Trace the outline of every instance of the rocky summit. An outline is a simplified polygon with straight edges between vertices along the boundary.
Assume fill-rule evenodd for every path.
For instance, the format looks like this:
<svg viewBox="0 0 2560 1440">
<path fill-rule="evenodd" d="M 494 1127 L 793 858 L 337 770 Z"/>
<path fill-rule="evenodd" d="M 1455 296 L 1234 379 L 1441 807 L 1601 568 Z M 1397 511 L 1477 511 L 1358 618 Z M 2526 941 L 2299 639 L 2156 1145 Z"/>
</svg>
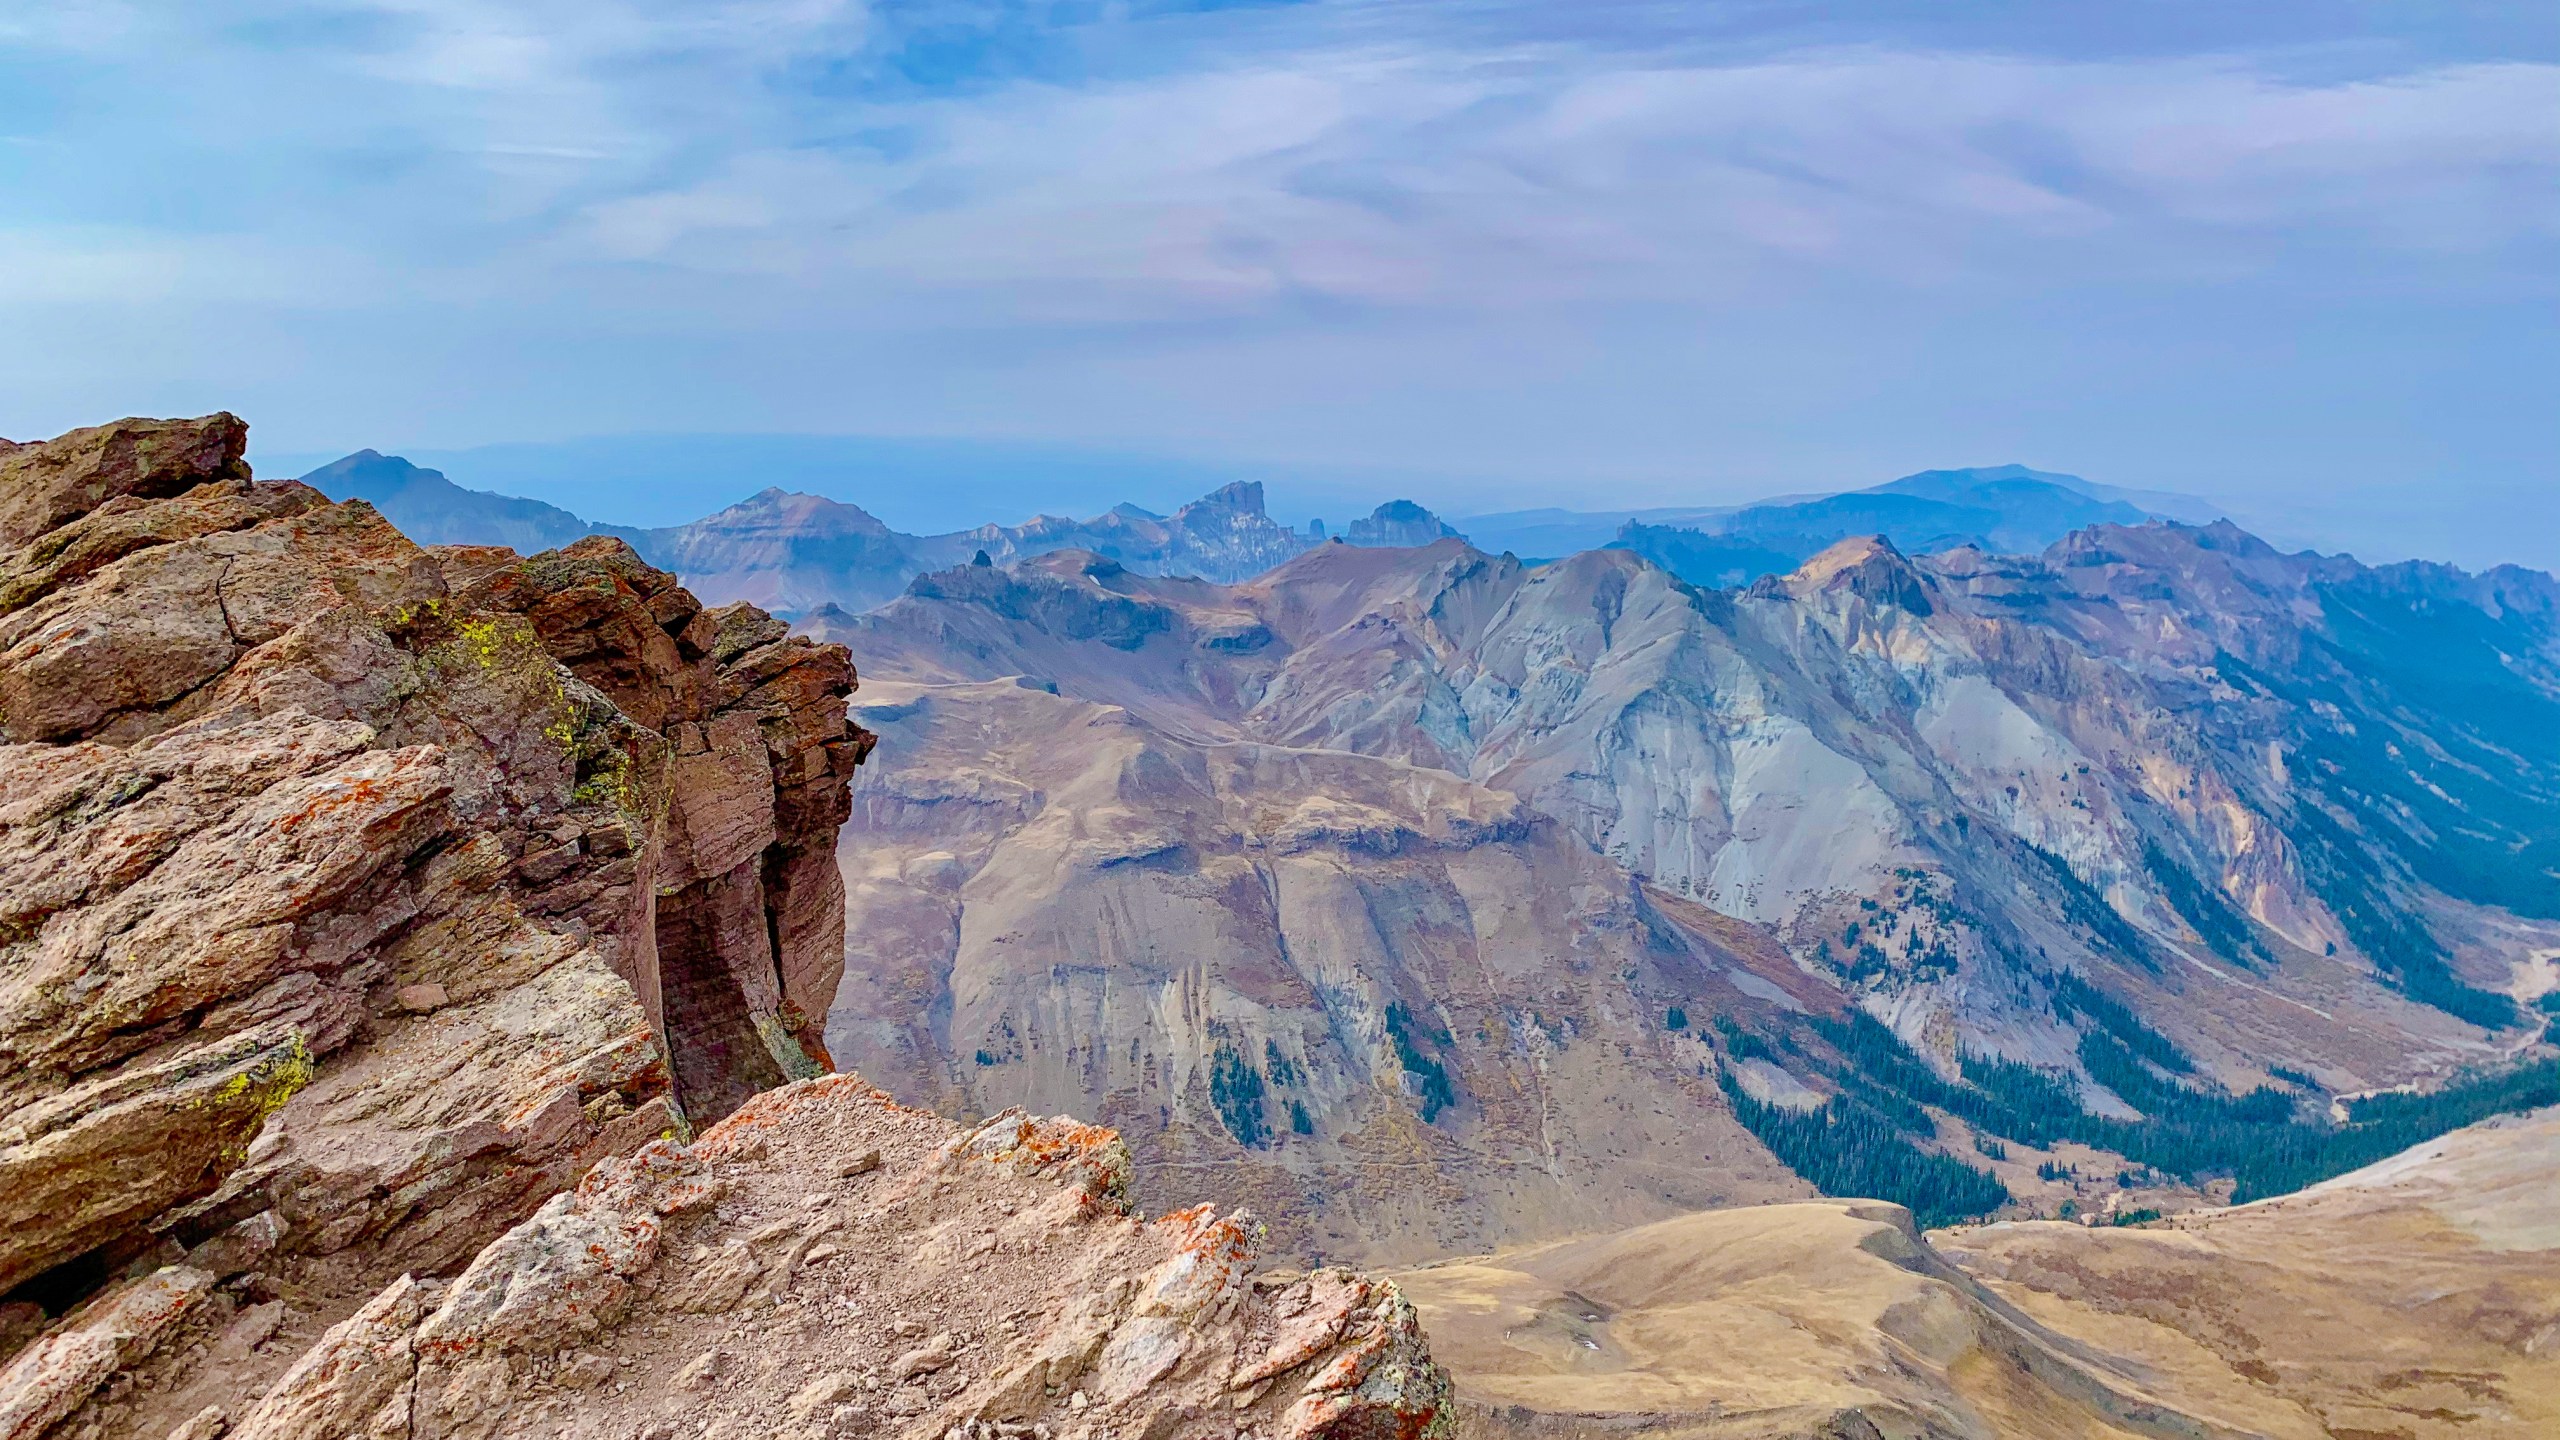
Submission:
<svg viewBox="0 0 2560 1440">
<path fill-rule="evenodd" d="M 1443 1384 L 1393 1287 L 1343 1273 L 1254 1278 L 1249 1217 L 1198 1210 L 1143 1223 L 1127 1205 L 1127 1156 L 1110 1132 L 1008 1115 L 966 1131 L 836 1076 L 818 1029 L 843 967 L 845 908 L 834 838 L 873 736 L 846 721 L 852 662 L 743 603 L 711 608 L 610 536 L 543 553 L 411 543 L 368 505 L 250 476 L 239 419 L 127 420 L 0 453 L 0 1438 L 810 1434 L 1410 1435 L 1432 1423 Z"/>
</svg>

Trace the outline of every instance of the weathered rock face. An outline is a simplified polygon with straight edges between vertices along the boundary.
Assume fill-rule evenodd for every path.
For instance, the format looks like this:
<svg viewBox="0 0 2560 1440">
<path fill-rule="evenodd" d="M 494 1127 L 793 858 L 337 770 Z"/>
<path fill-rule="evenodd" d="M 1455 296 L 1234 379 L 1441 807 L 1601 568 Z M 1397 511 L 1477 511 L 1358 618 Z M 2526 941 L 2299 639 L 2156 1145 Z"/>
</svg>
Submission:
<svg viewBox="0 0 2560 1440">
<path fill-rule="evenodd" d="M 870 743 L 843 718 L 854 675 L 842 649 L 798 640 L 745 606 L 712 611 L 612 540 L 523 559 L 503 549 L 419 549 L 365 506 L 248 477 L 242 422 L 220 414 L 197 421 L 127 421 L 0 453 L 0 1008 L 0 1286 L 59 1307 L 136 1259 L 224 1241 L 228 1227 L 259 1216 L 273 1249 L 369 1286 L 384 1273 L 454 1264 L 602 1156 L 726 1113 L 756 1089 L 828 1067 L 814 1026 L 840 969 L 842 895 L 831 853 L 848 777 Z"/>
</svg>

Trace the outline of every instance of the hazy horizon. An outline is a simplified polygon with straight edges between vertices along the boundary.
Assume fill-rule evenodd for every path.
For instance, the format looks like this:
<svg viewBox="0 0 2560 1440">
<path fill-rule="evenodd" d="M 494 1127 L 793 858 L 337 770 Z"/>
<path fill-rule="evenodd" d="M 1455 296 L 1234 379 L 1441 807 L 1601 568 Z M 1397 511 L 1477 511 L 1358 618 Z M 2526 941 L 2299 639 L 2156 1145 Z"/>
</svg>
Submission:
<svg viewBox="0 0 2560 1440">
<path fill-rule="evenodd" d="M 1338 518 L 1400 493 L 1447 512 L 1723 503 L 1870 484 L 1921 468 L 2012 462 L 2213 499 L 2281 540 L 2364 554 L 2560 565 L 2560 326 L 2560 11 L 2520 6 L 1727 4 L 1175 0 L 742 0 L 545 7 L 484 0 L 248 0 L 166 10 L 103 2 L 0 8 L 0 434 L 23 439 L 127 414 L 242 413 L 261 453 L 326 457 L 368 447 L 417 458 L 601 436 L 879 436 L 999 455 L 981 475 L 930 481 L 974 520 L 1089 508 L 1108 463 L 1134 466 L 1123 498 L 1165 509 L 1192 472 L 1265 478 L 1278 513 Z M 899 475 L 852 475 L 839 495 L 892 518 Z"/>
<path fill-rule="evenodd" d="M 440 450 L 363 446 L 442 473 L 464 488 L 537 499 L 599 523 L 649 527 L 678 525 L 727 507 L 768 486 L 817 494 L 863 508 L 893 528 L 915 534 L 947 533 L 987 523 L 1016 524 L 1041 514 L 1089 517 L 1126 502 L 1165 514 L 1233 480 L 1263 482 L 1269 513 L 1294 527 L 1319 518 L 1334 532 L 1388 500 L 1412 498 L 1451 520 L 1546 509 L 1590 513 L 1749 504 L 1862 489 L 1926 470 L 1982 468 L 2018 463 L 2122 489 L 2187 497 L 2210 504 L 2280 549 L 2352 555 L 2364 561 L 2441 560 L 2475 570 L 2513 563 L 2560 573 L 2560 493 L 2525 497 L 2526 512 L 2543 521 L 2492 529 L 2418 507 L 2339 514 L 2313 503 L 2287 504 L 2264 495 L 2221 496 L 2006 459 L 1914 465 L 1876 476 L 1813 477 L 1781 490 L 1709 481 L 1624 502 L 1589 489 L 1516 505 L 1482 503 L 1466 478 L 1411 472 L 1257 466 L 1103 450 L 914 437 L 640 434 Z M 253 428 L 251 459 L 263 476 L 299 476 L 352 452 L 261 451 Z"/>
</svg>

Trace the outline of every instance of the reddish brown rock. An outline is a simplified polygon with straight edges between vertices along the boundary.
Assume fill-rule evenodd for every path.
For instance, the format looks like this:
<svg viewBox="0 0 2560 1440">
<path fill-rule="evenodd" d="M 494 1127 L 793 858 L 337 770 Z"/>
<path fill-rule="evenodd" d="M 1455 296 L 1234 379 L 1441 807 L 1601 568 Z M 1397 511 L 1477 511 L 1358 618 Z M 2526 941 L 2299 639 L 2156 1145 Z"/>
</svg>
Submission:
<svg viewBox="0 0 2560 1440">
<path fill-rule="evenodd" d="M 123 496 L 147 499 L 174 496 L 207 481 L 250 478 L 244 455 L 247 427 L 237 416 L 221 413 L 199 419 L 174 421 L 131 419 L 75 431 L 43 444 L 0 445 L 0 544 L 20 547 Z"/>
<path fill-rule="evenodd" d="M 414 546 L 368 507 L 248 476 L 242 422 L 221 414 L 196 421 L 127 421 L 0 453 L 0 1296 L 23 1287 L 50 1310 L 72 1303 L 127 1264 L 208 1240 L 249 1215 L 269 1217 L 275 1279 L 325 1309 L 401 1270 L 455 1267 L 605 1155 L 720 1117 L 755 1090 L 826 1066 L 806 1016 L 823 1012 L 841 965 L 841 890 L 825 858 L 870 737 L 844 723 L 854 672 L 842 648 L 795 640 L 744 606 L 712 613 L 613 540 L 537 556 Z"/>
</svg>

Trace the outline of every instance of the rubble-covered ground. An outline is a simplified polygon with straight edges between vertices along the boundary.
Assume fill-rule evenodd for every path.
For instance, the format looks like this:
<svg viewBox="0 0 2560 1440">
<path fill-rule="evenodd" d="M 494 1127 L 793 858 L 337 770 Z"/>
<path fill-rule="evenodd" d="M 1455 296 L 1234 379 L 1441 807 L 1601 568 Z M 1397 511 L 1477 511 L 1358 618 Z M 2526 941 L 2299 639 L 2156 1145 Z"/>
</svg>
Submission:
<svg viewBox="0 0 2560 1440">
<path fill-rule="evenodd" d="M 1345 1271 L 1253 1274 L 1254 1221 L 1203 1206 L 1145 1220 L 1127 1203 L 1128 1153 L 1112 1131 L 1010 1112 L 968 1129 L 901 1106 L 854 1076 L 829 1076 L 761 1094 L 690 1147 L 665 1140 L 612 1160 L 495 1242 L 450 1281 L 403 1277 L 316 1339 L 264 1393 L 240 1386 L 239 1354 L 275 1344 L 277 1302 L 254 1304 L 255 1271 L 224 1282 L 199 1266 L 173 1265 L 112 1292 L 23 1352 L 0 1380 L 0 1437 L 35 1436 L 64 1415 L 63 1435 L 258 1440 L 472 1440 L 513 1435 L 675 1440 L 763 1437 L 1241 1437 L 1344 1440 L 1421 1436 L 1433 1427 L 1448 1394 L 1411 1307 L 1391 1285 Z"/>
</svg>

